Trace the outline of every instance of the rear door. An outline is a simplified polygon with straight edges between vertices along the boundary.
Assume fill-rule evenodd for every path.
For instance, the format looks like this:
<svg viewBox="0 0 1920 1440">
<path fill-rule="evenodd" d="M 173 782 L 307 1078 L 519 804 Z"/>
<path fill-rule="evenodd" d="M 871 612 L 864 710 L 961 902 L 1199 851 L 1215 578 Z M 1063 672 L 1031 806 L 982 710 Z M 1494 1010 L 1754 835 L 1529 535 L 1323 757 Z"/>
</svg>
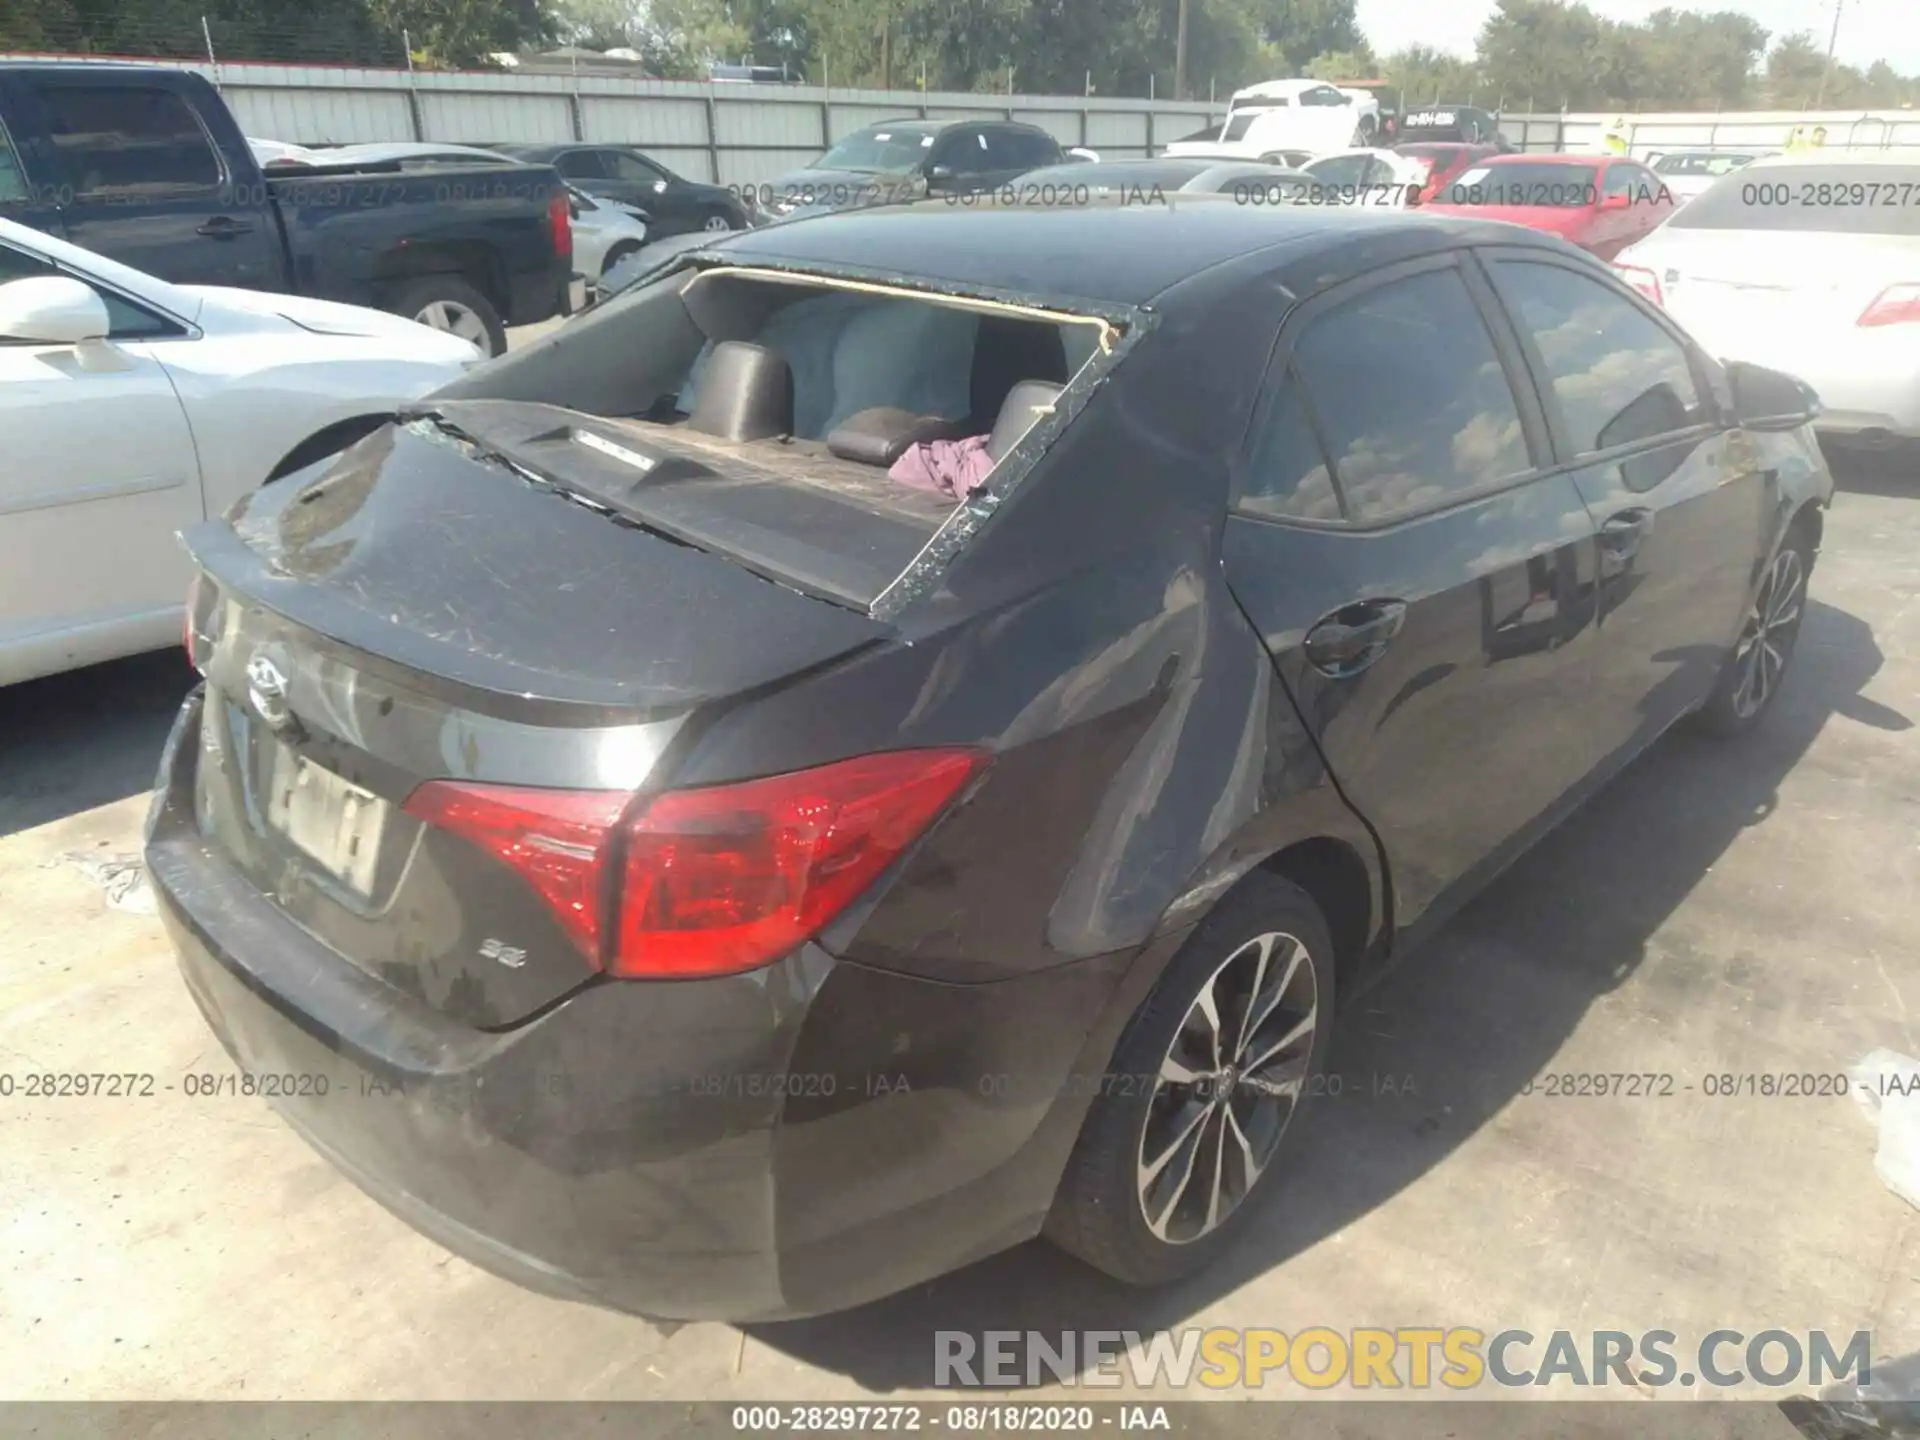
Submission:
<svg viewBox="0 0 1920 1440">
<path fill-rule="evenodd" d="M 203 518 L 197 453 L 172 382 L 154 355 L 170 344 L 193 344 L 174 323 L 96 285 L 109 310 L 121 368 L 83 370 L 72 347 L 0 340 L 0 436 L 4 436 L 4 461 L 0 467 L 0 684 L 105 655 L 178 639 L 178 612 L 191 571 L 175 532 Z M 0 243 L 0 283 L 61 273 L 27 253 Z M 77 634 L 91 627 L 133 634 L 131 645 Z"/>
<path fill-rule="evenodd" d="M 172 282 L 273 289 L 278 277 L 278 239 L 257 174 L 230 174 L 206 121 L 185 89 L 158 79 L 149 81 L 119 73 L 92 77 L 63 71 L 14 79 L 23 103 L 35 111 L 61 205 L 66 239 Z"/>
<path fill-rule="evenodd" d="M 1598 762 L 1580 716 L 1592 688 L 1595 539 L 1590 515 L 1570 477 L 1556 472 L 1522 357 L 1478 271 L 1450 255 L 1385 269 L 1307 301 L 1286 322 L 1238 470 L 1224 553 L 1227 576 L 1345 795 L 1382 837 L 1393 872 L 1397 925 L 1411 924 L 1452 886 L 1547 822 Z"/>
<path fill-rule="evenodd" d="M 992 168 L 994 164 L 988 141 L 988 126 L 968 125 L 944 132 L 937 139 L 928 157 L 930 188 L 938 193 L 965 194 L 987 189 L 999 181 Z M 937 179 L 931 173 L 936 167 L 947 172 Z"/>
<path fill-rule="evenodd" d="M 1482 253 L 1534 367 L 1555 445 L 1594 518 L 1599 536 L 1599 657 L 1596 688 L 1585 720 L 1622 760 L 1703 699 L 1710 690 L 1742 623 L 1778 496 L 1778 478 L 1757 468 L 1742 434 L 1723 423 L 1709 366 L 1660 313 L 1587 265 L 1533 252 L 1490 249 Z"/>
</svg>

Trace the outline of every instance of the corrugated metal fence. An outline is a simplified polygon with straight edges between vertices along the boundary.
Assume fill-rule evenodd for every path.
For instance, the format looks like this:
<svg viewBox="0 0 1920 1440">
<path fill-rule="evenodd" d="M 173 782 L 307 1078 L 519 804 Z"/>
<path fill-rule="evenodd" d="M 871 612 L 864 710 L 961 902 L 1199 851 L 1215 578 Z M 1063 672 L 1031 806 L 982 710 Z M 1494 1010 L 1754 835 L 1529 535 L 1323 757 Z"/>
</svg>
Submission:
<svg viewBox="0 0 1920 1440">
<path fill-rule="evenodd" d="M 798 86 L 679 82 L 580 73 L 440 72 L 220 62 L 188 65 L 218 83 L 247 135 L 303 144 L 422 140 L 475 143 L 587 140 L 636 145 L 689 177 L 725 184 L 757 183 L 804 164 L 828 145 L 861 126 L 905 116 L 1017 119 L 1044 127 L 1065 145 L 1086 146 L 1109 158 L 1150 155 L 1224 113 L 1224 104 L 1115 98 L 824 89 Z M 1825 126 L 1828 149 L 1920 146 L 1920 115 L 1847 112 L 1696 114 L 1507 114 L 1500 123 L 1511 140 L 1529 151 L 1593 150 L 1612 120 L 1625 119 L 1632 153 L 1641 156 L 1682 147 L 1782 149 L 1793 127 Z"/>
<path fill-rule="evenodd" d="M 248 136 L 305 144 L 421 140 L 473 143 L 597 141 L 635 145 L 689 177 L 725 184 L 756 183 L 803 165 L 843 135 L 877 121 L 922 115 L 933 118 L 1013 118 L 1045 128 L 1067 146 L 1087 146 L 1104 156 L 1145 155 L 1204 126 L 1224 105 L 1124 99 L 826 89 L 786 85 L 708 84 L 589 75 L 466 72 L 434 73 L 337 67 L 223 63 L 186 65 L 216 82 Z"/>
</svg>

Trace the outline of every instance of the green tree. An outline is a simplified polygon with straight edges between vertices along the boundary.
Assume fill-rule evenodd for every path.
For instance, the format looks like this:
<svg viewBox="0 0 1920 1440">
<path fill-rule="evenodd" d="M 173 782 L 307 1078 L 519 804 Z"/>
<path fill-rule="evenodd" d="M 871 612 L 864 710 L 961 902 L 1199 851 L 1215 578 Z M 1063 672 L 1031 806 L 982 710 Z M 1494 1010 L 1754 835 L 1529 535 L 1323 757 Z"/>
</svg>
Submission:
<svg viewBox="0 0 1920 1440">
<path fill-rule="evenodd" d="M 1387 56 L 1380 66 L 1383 76 L 1399 94 L 1402 108 L 1412 109 L 1439 101 L 1466 103 L 1484 93 L 1476 62 L 1425 46 L 1413 46 Z"/>
<path fill-rule="evenodd" d="M 1795 32 L 1782 37 L 1767 56 L 1762 91 L 1763 102 L 1770 108 L 1783 109 L 1801 108 L 1811 104 L 1818 89 L 1826 64 L 1824 54 L 1807 32 Z"/>
</svg>

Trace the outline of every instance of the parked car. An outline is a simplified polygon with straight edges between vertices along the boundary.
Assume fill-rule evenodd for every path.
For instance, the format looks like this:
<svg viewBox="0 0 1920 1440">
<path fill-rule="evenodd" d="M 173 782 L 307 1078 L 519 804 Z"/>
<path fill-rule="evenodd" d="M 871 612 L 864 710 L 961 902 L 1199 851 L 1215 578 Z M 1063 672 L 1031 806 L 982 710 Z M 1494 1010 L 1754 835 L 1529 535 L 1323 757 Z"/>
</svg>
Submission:
<svg viewBox="0 0 1920 1440">
<path fill-rule="evenodd" d="M 1183 206 L 970 209 L 932 201 L 739 233 L 446 389 L 397 423 L 185 536 L 198 563 L 190 651 L 204 678 L 166 744 L 145 857 L 192 996 L 245 1073 L 305 1076 L 280 1113 L 348 1176 L 446 1246 L 534 1287 L 662 1317 L 771 1317 L 859 1304 L 1041 1233 L 1114 1277 L 1149 1284 L 1196 1270 L 1244 1232 L 1323 1073 L 1334 1009 L 1671 725 L 1689 716 L 1736 734 L 1764 717 L 1789 664 L 1832 481 L 1805 426 L 1815 402 L 1787 375 L 1716 361 L 1600 264 L 1530 231 L 1384 210 L 1256 209 L 1202 196 Z"/>
<path fill-rule="evenodd" d="M 1433 212 L 1504 221 L 1555 234 L 1602 259 L 1610 259 L 1663 224 L 1676 212 L 1672 194 L 1644 165 L 1630 159 L 1585 155 L 1533 155 L 1495 156 L 1462 173 L 1429 204 Z"/>
<path fill-rule="evenodd" d="M 1348 93 L 1329 83 L 1305 79 L 1267 81 L 1238 91 L 1232 97 L 1225 122 L 1216 136 L 1206 139 L 1173 142 L 1166 147 L 1166 155 L 1185 155 L 1198 150 L 1253 159 L 1267 152 L 1291 148 L 1317 154 L 1357 145 L 1371 146 L 1379 132 L 1379 102 L 1360 91 Z"/>
<path fill-rule="evenodd" d="M 396 165 L 402 172 L 479 164 L 521 163 L 512 157 L 481 147 L 435 142 L 380 142 L 331 147 L 296 147 L 279 142 L 250 139 L 248 143 L 263 167 L 290 171 L 340 165 Z M 592 286 L 609 268 L 648 242 L 650 217 L 639 207 L 606 200 L 597 201 L 584 191 L 568 185 L 574 272 Z M 462 336 L 484 345 L 488 341 L 471 316 L 449 315 L 442 309 L 415 317 L 439 328 L 458 328 L 455 322 L 464 320 L 467 327 Z"/>
<path fill-rule="evenodd" d="M 959 197 L 996 190 L 1036 169 L 1058 165 L 1071 157 L 1098 159 L 1087 152 L 1066 151 L 1045 129 L 1011 121 L 898 120 L 866 127 L 841 138 L 807 166 L 744 190 L 758 221 L 771 221 L 881 204 L 905 203 L 931 195 Z"/>
<path fill-rule="evenodd" d="M 220 512 L 263 482 L 340 448 L 381 425 L 396 408 L 459 376 L 481 353 L 466 342 L 381 312 L 295 297 L 209 287 L 176 287 L 24 227 L 0 219 L 0 427 L 7 457 L 0 478 L 0 685 L 179 642 L 189 565 L 174 532 Z"/>
<path fill-rule="evenodd" d="M 606 201 L 632 206 L 646 212 L 653 233 L 662 238 L 693 231 L 722 232 L 745 227 L 750 219 L 739 196 L 725 187 L 689 180 L 637 148 L 602 143 L 534 144 L 509 143 L 493 147 L 502 153 L 528 162 L 550 165 L 574 188 Z"/>
<path fill-rule="evenodd" d="M 1205 160 L 1217 163 L 1244 165 L 1254 163 L 1283 168 L 1297 169 L 1315 157 L 1316 152 L 1307 149 L 1285 148 L 1250 154 L 1237 145 L 1220 143 L 1215 138 L 1199 142 L 1172 142 L 1161 151 L 1161 159 Z"/>
<path fill-rule="evenodd" d="M 1154 203 L 1174 194 L 1209 194 L 1248 195 L 1254 190 L 1293 182 L 1301 187 L 1313 184 L 1312 175 L 1256 161 L 1222 161 L 1204 157 L 1165 157 L 1161 158 L 1062 164 L 1025 176 L 1015 197 L 1030 205 L 1083 204 L 1093 201 L 1111 201 L 1122 205 Z"/>
<path fill-rule="evenodd" d="M 1647 157 L 1649 166 L 1681 204 L 1705 192 L 1718 178 L 1747 166 L 1767 152 L 1743 151 L 1739 152 L 1705 149 L 1667 152 Z"/>
<path fill-rule="evenodd" d="M 1396 153 L 1417 163 L 1424 168 L 1424 179 L 1419 195 L 1420 203 L 1430 203 L 1458 177 L 1481 162 L 1506 152 L 1491 144 L 1473 144 L 1438 141 L 1423 141 L 1395 145 Z"/>
<path fill-rule="evenodd" d="M 675 255 L 704 249 L 714 238 L 702 232 L 689 232 L 684 234 L 659 240 L 651 240 L 639 250 L 629 252 L 613 260 L 604 267 L 598 280 L 587 286 L 589 306 L 601 303 L 628 288 L 642 277 Z"/>
<path fill-rule="evenodd" d="M 504 325 L 529 324 L 567 311 L 572 239 L 564 191 L 550 168 L 488 163 L 407 175 L 397 165 L 337 166 L 266 175 L 213 85 L 193 72 L 141 65 L 0 62 L 0 174 L 11 168 L 21 177 L 13 195 L 0 194 L 0 214 L 175 283 L 224 285 L 366 305 L 411 317 L 455 316 L 461 334 L 483 333 L 493 354 L 505 348 Z"/>
<path fill-rule="evenodd" d="M 651 232 L 650 217 L 639 208 L 612 201 L 597 200 L 588 194 L 570 189 L 571 212 L 575 243 L 575 270 L 592 285 L 629 256 L 637 254 L 649 243 Z"/>
<path fill-rule="evenodd" d="M 1920 204 L 1920 162 L 1858 151 L 1844 157 L 1807 154 L 1764 157 L 1720 179 L 1655 232 L 1616 257 L 1624 276 L 1647 297 L 1662 305 L 1716 355 L 1788 368 L 1811 384 L 1824 403 L 1820 428 L 1845 443 L 1871 447 L 1920 440 Z"/>
<path fill-rule="evenodd" d="M 1411 109 L 1402 118 L 1395 131 L 1396 147 L 1414 143 L 1439 143 L 1474 146 L 1487 145 L 1502 153 L 1510 152 L 1512 146 L 1500 130 L 1498 115 L 1481 107 L 1437 101 L 1431 105 Z"/>
<path fill-rule="evenodd" d="M 1337 151 L 1310 159 L 1299 168 L 1344 204 L 1402 207 L 1420 203 L 1427 173 L 1425 164 L 1391 150 L 1358 148 Z"/>
</svg>

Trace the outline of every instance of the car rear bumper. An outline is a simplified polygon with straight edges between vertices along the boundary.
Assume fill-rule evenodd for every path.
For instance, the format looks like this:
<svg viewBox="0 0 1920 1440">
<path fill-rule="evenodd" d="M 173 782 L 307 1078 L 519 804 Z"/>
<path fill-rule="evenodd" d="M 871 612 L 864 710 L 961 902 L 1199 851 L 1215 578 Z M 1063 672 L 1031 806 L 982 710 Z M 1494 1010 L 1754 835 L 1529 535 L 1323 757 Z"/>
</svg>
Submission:
<svg viewBox="0 0 1920 1440">
<path fill-rule="evenodd" d="M 530 1021 L 502 1033 L 470 1029 L 355 967 L 299 927 L 203 843 L 194 819 L 192 789 L 201 699 L 195 694 L 169 740 L 148 825 L 147 864 L 190 994 L 244 1075 L 310 1144 L 364 1190 L 424 1233 L 483 1268 L 542 1292 L 663 1318 L 777 1319 L 847 1307 L 931 1277 L 1037 1234 L 1093 1087 L 1073 1077 L 1101 1072 L 1118 1022 L 1095 1028 L 1131 956 L 1077 962 L 1021 980 L 973 987 L 936 984 L 837 961 L 814 944 L 750 975 L 686 983 L 591 983 Z"/>
<path fill-rule="evenodd" d="M 1909 327 L 1888 327 L 1882 332 L 1849 328 L 1845 333 L 1811 332 L 1803 325 L 1787 323 L 1738 330 L 1690 318 L 1684 306 L 1669 306 L 1677 319 L 1691 330 L 1710 353 L 1726 360 L 1742 360 L 1791 373 L 1813 387 L 1824 407 L 1815 427 L 1828 434 L 1884 431 L 1903 436 L 1920 436 L 1920 345 L 1902 331 Z"/>
</svg>

